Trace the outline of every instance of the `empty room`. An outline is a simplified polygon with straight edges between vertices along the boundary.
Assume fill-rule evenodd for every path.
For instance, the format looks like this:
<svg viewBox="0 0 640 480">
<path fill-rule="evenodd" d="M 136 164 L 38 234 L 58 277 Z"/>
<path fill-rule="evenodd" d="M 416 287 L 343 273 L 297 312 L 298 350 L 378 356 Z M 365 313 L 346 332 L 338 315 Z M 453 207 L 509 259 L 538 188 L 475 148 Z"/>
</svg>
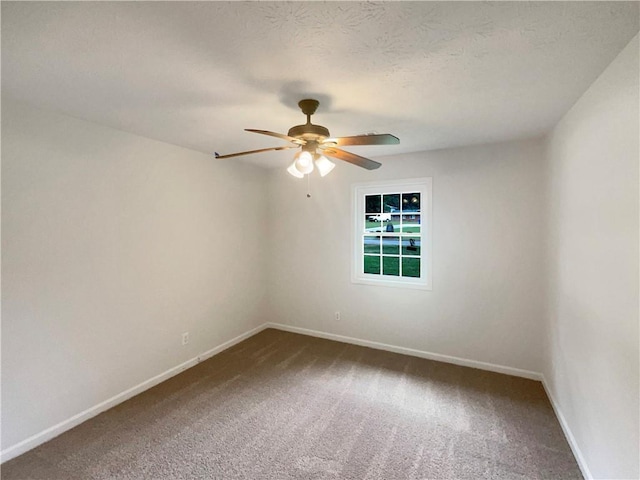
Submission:
<svg viewBox="0 0 640 480">
<path fill-rule="evenodd" d="M 0 478 L 5 479 L 382 479 L 638 479 L 640 475 L 640 2 L 1 2 L 1 157 L 2 245 Z"/>
</svg>

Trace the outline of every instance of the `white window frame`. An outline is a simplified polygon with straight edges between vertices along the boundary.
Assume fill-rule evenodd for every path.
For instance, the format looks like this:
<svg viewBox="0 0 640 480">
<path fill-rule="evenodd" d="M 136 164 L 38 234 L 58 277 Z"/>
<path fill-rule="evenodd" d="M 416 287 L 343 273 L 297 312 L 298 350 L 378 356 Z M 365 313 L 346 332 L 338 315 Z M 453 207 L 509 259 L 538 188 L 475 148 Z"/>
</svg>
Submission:
<svg viewBox="0 0 640 480">
<path fill-rule="evenodd" d="M 411 288 L 427 290 L 432 290 L 432 236 L 433 232 L 432 211 L 432 176 L 412 179 L 361 183 L 352 185 L 352 266 L 351 270 L 352 283 L 370 285 Z M 364 274 L 364 261 L 363 240 L 365 225 L 365 196 L 370 195 L 397 193 L 399 192 L 405 193 L 412 192 L 421 192 L 421 226 L 420 277 L 410 277 L 388 276 L 380 274 Z"/>
</svg>

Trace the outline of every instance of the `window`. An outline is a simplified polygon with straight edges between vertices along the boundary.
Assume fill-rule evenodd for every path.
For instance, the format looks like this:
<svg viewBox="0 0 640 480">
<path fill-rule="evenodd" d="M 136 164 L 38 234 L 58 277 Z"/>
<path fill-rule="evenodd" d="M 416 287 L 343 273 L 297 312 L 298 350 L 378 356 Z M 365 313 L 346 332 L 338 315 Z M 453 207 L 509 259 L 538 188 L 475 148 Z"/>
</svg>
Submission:
<svg viewBox="0 0 640 480">
<path fill-rule="evenodd" d="M 354 250 L 352 270 L 352 282 L 357 283 L 431 289 L 431 177 L 407 180 L 354 185 L 352 190 L 353 200 Z"/>
</svg>

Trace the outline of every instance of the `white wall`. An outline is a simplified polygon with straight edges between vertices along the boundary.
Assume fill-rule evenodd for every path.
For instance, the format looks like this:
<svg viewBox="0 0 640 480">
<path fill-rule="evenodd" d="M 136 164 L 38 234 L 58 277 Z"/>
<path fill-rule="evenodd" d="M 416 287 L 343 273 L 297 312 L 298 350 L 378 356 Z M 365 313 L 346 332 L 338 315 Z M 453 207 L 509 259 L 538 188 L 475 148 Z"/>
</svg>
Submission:
<svg viewBox="0 0 640 480">
<path fill-rule="evenodd" d="M 264 322 L 265 288 L 266 172 L 237 162 L 222 162 L 205 155 L 53 113 L 48 113 L 4 101 L 2 109 L 2 448 L 6 450 L 17 443 L 224 342 Z M 189 330 L 191 337 L 189 345 L 181 347 L 181 333 Z"/>
<path fill-rule="evenodd" d="M 312 177 L 310 199 L 306 198 L 307 181 L 294 179 L 280 169 L 268 172 L 237 162 L 217 162 L 209 156 L 4 100 L 2 108 L 2 450 L 268 320 L 299 327 L 537 372 L 541 371 L 589 470 L 596 478 L 638 478 L 639 350 L 638 43 L 637 36 L 551 133 L 550 138 L 386 157 L 380 170 L 369 172 L 341 163 L 327 178 Z M 351 185 L 356 182 L 433 176 L 433 291 L 424 291 L 350 284 Z M 182 348 L 179 335 L 190 330 L 192 343 Z M 343 314 L 339 323 L 332 318 L 335 310 Z"/>
<path fill-rule="evenodd" d="M 319 331 L 537 372 L 541 370 L 541 346 L 543 335 L 544 274 L 543 270 L 544 182 L 543 142 L 532 140 L 382 158 L 383 167 L 373 172 L 341 162 L 326 178 L 313 177 L 311 181 L 311 199 L 306 198 L 306 180 L 296 180 L 281 169 L 271 172 L 269 197 L 271 230 L 269 295 L 272 321 Z M 433 291 L 352 284 L 350 280 L 351 251 L 351 185 L 356 182 L 433 176 Z M 334 311 L 341 311 L 341 322 L 334 321 Z"/>
<path fill-rule="evenodd" d="M 638 39 L 637 35 L 567 114 L 548 137 L 549 213 L 549 317 L 547 362 L 544 371 L 548 386 L 572 433 L 588 469 L 595 478 L 639 478 L 639 329 L 639 122 Z"/>
</svg>

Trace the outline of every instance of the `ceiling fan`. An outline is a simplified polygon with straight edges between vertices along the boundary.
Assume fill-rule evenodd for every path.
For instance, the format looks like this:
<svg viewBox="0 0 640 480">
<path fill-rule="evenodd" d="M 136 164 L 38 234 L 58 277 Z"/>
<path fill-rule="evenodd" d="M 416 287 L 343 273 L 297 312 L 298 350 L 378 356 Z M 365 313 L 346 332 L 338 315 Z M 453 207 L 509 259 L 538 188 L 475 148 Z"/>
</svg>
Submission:
<svg viewBox="0 0 640 480">
<path fill-rule="evenodd" d="M 382 145 L 392 145 L 399 144 L 399 140 L 396 136 L 389 134 L 369 134 L 345 137 L 331 137 L 328 129 L 323 126 L 311 124 L 311 117 L 319 106 L 319 102 L 314 99 L 303 99 L 297 104 L 308 118 L 306 124 L 294 126 L 289 130 L 287 135 L 264 130 L 246 129 L 246 131 L 274 137 L 288 141 L 292 145 L 287 145 L 222 155 L 215 151 L 215 157 L 221 159 L 264 152 L 300 148 L 299 152 L 294 156 L 294 160 L 287 170 L 291 175 L 302 178 L 314 170 L 314 163 L 323 177 L 336 165 L 325 157 L 329 157 L 347 162 L 366 169 L 371 170 L 379 168 L 381 164 L 371 159 L 354 154 L 336 147 L 353 146 Z"/>
</svg>

